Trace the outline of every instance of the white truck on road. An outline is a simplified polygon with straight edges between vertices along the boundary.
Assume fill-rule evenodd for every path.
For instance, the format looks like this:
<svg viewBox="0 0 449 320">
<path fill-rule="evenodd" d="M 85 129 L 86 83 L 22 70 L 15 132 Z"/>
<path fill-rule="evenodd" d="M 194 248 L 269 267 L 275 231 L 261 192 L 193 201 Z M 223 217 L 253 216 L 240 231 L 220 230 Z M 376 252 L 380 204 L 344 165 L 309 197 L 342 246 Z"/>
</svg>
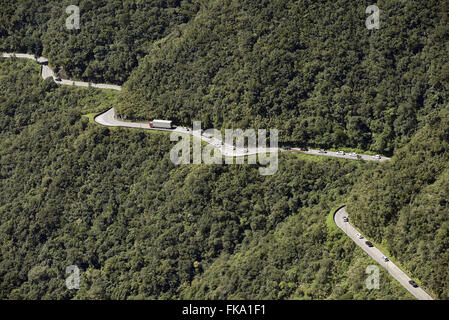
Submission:
<svg viewBox="0 0 449 320">
<path fill-rule="evenodd" d="M 172 121 L 170 120 L 159 120 L 155 119 L 149 123 L 149 126 L 152 128 L 157 128 L 172 129 Z"/>
</svg>

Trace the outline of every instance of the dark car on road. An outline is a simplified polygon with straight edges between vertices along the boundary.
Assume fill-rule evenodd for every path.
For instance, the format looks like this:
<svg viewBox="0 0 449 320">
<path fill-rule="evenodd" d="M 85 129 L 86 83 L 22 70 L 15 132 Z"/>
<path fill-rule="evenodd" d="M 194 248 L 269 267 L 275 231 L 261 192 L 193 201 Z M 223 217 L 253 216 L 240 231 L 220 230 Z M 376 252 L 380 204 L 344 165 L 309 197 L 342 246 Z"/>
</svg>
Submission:
<svg viewBox="0 0 449 320">
<path fill-rule="evenodd" d="M 60 77 L 56 77 L 54 80 L 59 82 L 62 81 Z"/>
<path fill-rule="evenodd" d="M 409 282 L 410 286 L 411 285 L 415 288 L 419 287 L 417 283 L 415 281 L 411 280 Z"/>
<path fill-rule="evenodd" d="M 300 151 L 309 151 L 308 148 L 302 147 L 301 146 Z"/>
<path fill-rule="evenodd" d="M 366 241 L 365 244 L 369 247 L 373 247 L 373 245 L 370 241 Z"/>
<path fill-rule="evenodd" d="M 289 146 L 284 146 L 283 149 L 286 150 L 291 150 L 291 147 Z"/>
<path fill-rule="evenodd" d="M 344 222 L 348 222 L 349 220 L 347 216 L 344 216 L 343 219 Z"/>
</svg>

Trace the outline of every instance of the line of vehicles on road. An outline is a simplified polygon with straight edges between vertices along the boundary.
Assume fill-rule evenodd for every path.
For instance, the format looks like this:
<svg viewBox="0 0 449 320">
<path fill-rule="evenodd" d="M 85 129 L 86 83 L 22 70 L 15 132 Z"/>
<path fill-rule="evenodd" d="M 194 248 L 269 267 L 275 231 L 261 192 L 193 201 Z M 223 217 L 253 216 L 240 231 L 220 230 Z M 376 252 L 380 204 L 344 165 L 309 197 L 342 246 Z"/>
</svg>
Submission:
<svg viewBox="0 0 449 320">
<path fill-rule="evenodd" d="M 348 155 L 356 158 L 360 155 L 359 154 L 354 152 L 346 154 L 345 151 L 339 150 L 341 151 L 337 151 L 336 154 L 341 156 Z M 289 151 L 293 149 L 289 146 L 284 146 L 282 149 L 285 151 Z M 300 151 L 306 152 L 310 150 L 309 149 L 305 147 L 300 147 L 299 150 Z M 379 155 L 373 155 L 371 156 L 373 159 L 380 160 L 381 158 L 381 156 Z M 328 152 L 324 149 L 320 149 L 319 151 L 318 149 L 318 153 L 326 154 Z"/>
<path fill-rule="evenodd" d="M 417 283 L 413 280 L 409 280 L 408 282 L 412 287 L 417 288 L 419 287 Z M 366 240 L 365 243 L 367 246 L 371 248 L 375 246 L 368 240 Z M 390 260 L 384 255 L 382 255 L 381 258 L 384 262 L 389 262 Z M 343 216 L 343 218 L 342 218 L 345 223 L 349 222 L 349 218 L 347 216 Z M 359 233 L 356 233 L 357 238 L 360 239 L 364 239 L 363 235 Z"/>
</svg>

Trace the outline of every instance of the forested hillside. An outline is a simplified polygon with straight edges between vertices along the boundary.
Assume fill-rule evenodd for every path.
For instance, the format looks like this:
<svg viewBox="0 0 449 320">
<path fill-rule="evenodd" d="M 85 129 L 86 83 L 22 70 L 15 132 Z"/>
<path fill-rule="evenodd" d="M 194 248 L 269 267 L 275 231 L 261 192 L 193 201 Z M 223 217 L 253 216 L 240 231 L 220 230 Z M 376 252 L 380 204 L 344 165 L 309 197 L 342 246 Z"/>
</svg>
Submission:
<svg viewBox="0 0 449 320">
<path fill-rule="evenodd" d="M 153 0 L 149 1 L 113 0 L 81 0 L 77 1 L 65 0 L 7 0 L 1 2 L 0 19 L 0 51 L 30 53 L 47 57 L 56 72 L 62 67 L 69 78 L 95 82 L 103 82 L 121 84 L 126 81 L 130 72 L 138 65 L 138 60 L 147 54 L 153 41 L 163 38 L 175 30 L 175 26 L 185 23 L 197 12 L 199 6 L 188 0 Z M 66 28 L 66 19 L 71 15 L 65 12 L 69 5 L 77 5 L 80 10 L 80 30 Z"/>
<path fill-rule="evenodd" d="M 280 138 L 284 143 L 322 147 L 348 146 L 390 154 L 399 146 L 403 146 L 422 124 L 426 116 L 433 110 L 442 108 L 448 101 L 449 78 L 449 58 L 447 46 L 449 39 L 445 1 L 413 1 L 381 0 L 376 2 L 381 10 L 381 26 L 379 30 L 368 30 L 365 26 L 366 8 L 372 1 L 329 0 L 325 1 L 292 0 L 258 1 L 211 0 L 203 3 L 198 14 L 183 27 L 181 34 L 154 45 L 126 84 L 119 111 L 133 118 L 168 118 L 189 126 L 193 120 L 201 120 L 206 127 L 276 128 L 280 130 Z"/>
<path fill-rule="evenodd" d="M 300 299 L 321 298 L 392 299 L 411 298 L 407 292 L 382 271 L 380 290 L 368 290 L 365 286 L 365 268 L 373 262 L 349 239 L 325 223 L 329 212 L 350 190 L 364 164 L 333 159 L 322 159 L 282 154 L 278 173 L 273 176 L 260 176 L 255 165 L 232 165 L 226 166 L 192 165 L 174 166 L 169 159 L 169 150 L 173 144 L 167 134 L 127 129 L 111 129 L 94 124 L 81 114 L 101 110 L 115 99 L 115 92 L 57 86 L 50 80 L 42 81 L 38 75 L 38 68 L 32 61 L 0 60 L 0 99 L 1 121 L 0 136 L 0 299 L 66 299 L 199 298 Z M 81 290 L 68 290 L 65 286 L 65 267 L 76 264 L 81 270 Z"/>
<path fill-rule="evenodd" d="M 381 167 L 374 167 L 363 175 L 361 181 L 355 185 L 348 201 L 348 209 L 354 222 L 363 230 L 378 242 L 382 242 L 389 250 L 416 278 L 421 279 L 423 284 L 437 294 L 439 298 L 449 299 L 449 111 L 448 107 L 440 113 L 432 116 L 427 125 L 418 132 L 407 146 L 397 152 L 392 162 Z"/>
</svg>

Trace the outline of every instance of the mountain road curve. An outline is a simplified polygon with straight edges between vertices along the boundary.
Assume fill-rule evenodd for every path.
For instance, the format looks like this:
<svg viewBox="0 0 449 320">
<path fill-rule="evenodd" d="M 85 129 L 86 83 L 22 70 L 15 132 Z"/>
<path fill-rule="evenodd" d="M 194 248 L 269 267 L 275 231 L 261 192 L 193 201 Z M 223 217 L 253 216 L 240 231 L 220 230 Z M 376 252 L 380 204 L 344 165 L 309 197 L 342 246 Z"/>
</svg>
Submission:
<svg viewBox="0 0 449 320">
<path fill-rule="evenodd" d="M 412 279 L 390 260 L 386 261 L 382 258 L 387 256 L 374 246 L 372 247 L 367 246 L 365 242 L 368 241 L 364 237 L 360 239 L 358 236 L 359 232 L 351 225 L 349 221 L 344 221 L 344 217 L 349 218 L 344 206 L 336 211 L 334 217 L 334 221 L 339 228 L 373 259 L 383 267 L 408 291 L 415 297 L 420 300 L 433 300 L 433 298 L 420 287 L 414 287 L 409 283 Z"/>
</svg>

